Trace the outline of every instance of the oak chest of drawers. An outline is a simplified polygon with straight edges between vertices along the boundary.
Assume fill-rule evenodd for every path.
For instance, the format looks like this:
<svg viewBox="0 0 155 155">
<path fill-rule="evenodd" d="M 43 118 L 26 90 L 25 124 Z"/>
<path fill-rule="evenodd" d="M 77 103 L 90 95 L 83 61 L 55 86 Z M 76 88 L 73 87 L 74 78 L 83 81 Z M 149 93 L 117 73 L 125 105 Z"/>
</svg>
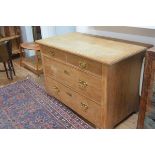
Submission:
<svg viewBox="0 0 155 155">
<path fill-rule="evenodd" d="M 53 37 L 37 41 L 41 48 L 42 57 L 45 80 L 45 88 L 48 93 L 56 98 L 93 124 L 98 128 L 112 128 L 130 114 L 137 111 L 139 100 L 139 94 L 138 96 L 141 65 L 143 56 L 146 50 L 145 46 L 113 40 L 91 36 L 79 33 L 72 33 Z"/>
</svg>

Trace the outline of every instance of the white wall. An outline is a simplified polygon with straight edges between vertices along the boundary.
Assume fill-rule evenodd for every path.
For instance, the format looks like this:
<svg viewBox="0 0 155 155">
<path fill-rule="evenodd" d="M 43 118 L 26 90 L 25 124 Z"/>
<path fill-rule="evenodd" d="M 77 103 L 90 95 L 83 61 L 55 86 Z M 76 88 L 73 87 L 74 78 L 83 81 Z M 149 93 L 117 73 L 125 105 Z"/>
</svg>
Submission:
<svg viewBox="0 0 155 155">
<path fill-rule="evenodd" d="M 41 34 L 43 39 L 46 38 L 57 35 L 66 34 L 64 33 L 74 32 L 76 31 L 76 27 L 74 26 L 41 26 Z M 34 41 L 33 37 L 32 28 L 31 26 L 21 26 L 21 28 L 22 38 L 23 42 L 32 42 Z"/>
<path fill-rule="evenodd" d="M 76 27 L 74 26 L 41 26 L 41 31 L 43 40 L 45 38 L 46 38 L 57 35 L 59 35 L 71 32 L 75 32 L 76 31 Z"/>
<path fill-rule="evenodd" d="M 75 32 L 76 31 L 76 27 L 74 26 L 56 26 L 56 35 L 59 35 L 71 32 Z"/>
<path fill-rule="evenodd" d="M 33 37 L 32 28 L 31 26 L 23 26 L 19 27 L 21 28 L 22 37 L 22 41 L 25 42 L 33 42 L 34 41 Z"/>
<path fill-rule="evenodd" d="M 88 33 L 88 34 L 92 34 L 96 35 L 109 37 L 122 39 L 127 40 L 140 42 L 152 44 L 155 46 L 155 37 L 151 37 L 138 35 L 128 34 L 123 33 L 119 33 L 115 32 L 107 31 L 96 30 L 95 28 L 87 26 L 77 26 L 76 29 L 77 32 Z"/>
<path fill-rule="evenodd" d="M 155 26 L 138 26 L 142 28 L 155 29 Z"/>
<path fill-rule="evenodd" d="M 55 26 L 41 26 L 41 31 L 42 39 L 47 38 L 51 36 L 57 35 L 55 33 Z"/>
</svg>

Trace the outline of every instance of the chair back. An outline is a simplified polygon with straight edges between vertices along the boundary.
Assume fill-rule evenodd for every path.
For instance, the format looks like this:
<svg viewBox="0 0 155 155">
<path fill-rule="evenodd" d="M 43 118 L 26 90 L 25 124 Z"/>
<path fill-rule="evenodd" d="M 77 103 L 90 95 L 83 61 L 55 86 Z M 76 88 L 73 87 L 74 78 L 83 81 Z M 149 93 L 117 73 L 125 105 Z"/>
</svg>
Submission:
<svg viewBox="0 0 155 155">
<path fill-rule="evenodd" d="M 0 45 L 0 62 L 4 62 L 8 61 L 10 53 L 9 55 L 9 53 L 8 46 L 9 48 L 8 42 L 2 42 Z"/>
<path fill-rule="evenodd" d="M 7 41 L 6 44 L 7 49 L 9 56 L 10 59 L 12 59 L 12 41 Z"/>
</svg>

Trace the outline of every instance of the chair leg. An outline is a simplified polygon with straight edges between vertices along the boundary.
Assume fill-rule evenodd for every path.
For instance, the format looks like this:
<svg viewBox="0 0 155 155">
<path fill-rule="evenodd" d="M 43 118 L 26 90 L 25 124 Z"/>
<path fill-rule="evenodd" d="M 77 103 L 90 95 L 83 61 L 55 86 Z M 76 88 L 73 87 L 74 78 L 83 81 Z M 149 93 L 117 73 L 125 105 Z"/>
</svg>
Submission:
<svg viewBox="0 0 155 155">
<path fill-rule="evenodd" d="M 10 60 L 8 60 L 8 64 L 9 72 L 11 78 L 13 81 L 12 70 Z"/>
<path fill-rule="evenodd" d="M 10 58 L 10 62 L 12 70 L 14 74 L 15 75 L 16 75 L 15 72 L 13 63 L 11 59 Z"/>
<path fill-rule="evenodd" d="M 8 70 L 6 66 L 6 62 L 3 62 L 6 74 L 8 79 L 10 79 L 8 74 Z"/>
</svg>

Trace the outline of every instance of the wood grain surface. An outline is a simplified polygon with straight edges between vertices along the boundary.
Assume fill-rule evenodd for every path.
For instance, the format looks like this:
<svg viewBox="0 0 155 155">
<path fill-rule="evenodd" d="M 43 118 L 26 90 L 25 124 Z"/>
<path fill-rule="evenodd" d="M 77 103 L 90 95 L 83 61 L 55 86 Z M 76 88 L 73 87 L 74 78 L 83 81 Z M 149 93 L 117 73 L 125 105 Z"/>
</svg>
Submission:
<svg viewBox="0 0 155 155">
<path fill-rule="evenodd" d="M 94 37 L 87 35 L 79 33 L 68 33 L 70 34 L 60 35 L 62 36 L 57 36 L 45 39 L 36 41 L 37 43 L 51 47 L 61 50 L 67 51 L 67 52 L 82 56 L 94 60 L 98 61 L 102 63 L 111 65 L 120 61 L 124 59 L 132 56 L 146 50 L 146 47 L 141 45 L 136 45 L 128 43 L 111 40 L 103 39 L 105 38 Z"/>
<path fill-rule="evenodd" d="M 60 100 L 76 112 L 96 126 L 96 128 L 113 128 L 124 119 L 128 117 L 131 114 L 138 111 L 139 101 L 139 83 L 142 60 L 146 51 L 146 47 L 112 40 L 94 37 L 78 33 L 72 33 L 65 35 L 55 37 L 36 42 L 40 44 L 41 49 L 44 73 L 45 77 L 45 84 L 47 92 Z"/>
</svg>

